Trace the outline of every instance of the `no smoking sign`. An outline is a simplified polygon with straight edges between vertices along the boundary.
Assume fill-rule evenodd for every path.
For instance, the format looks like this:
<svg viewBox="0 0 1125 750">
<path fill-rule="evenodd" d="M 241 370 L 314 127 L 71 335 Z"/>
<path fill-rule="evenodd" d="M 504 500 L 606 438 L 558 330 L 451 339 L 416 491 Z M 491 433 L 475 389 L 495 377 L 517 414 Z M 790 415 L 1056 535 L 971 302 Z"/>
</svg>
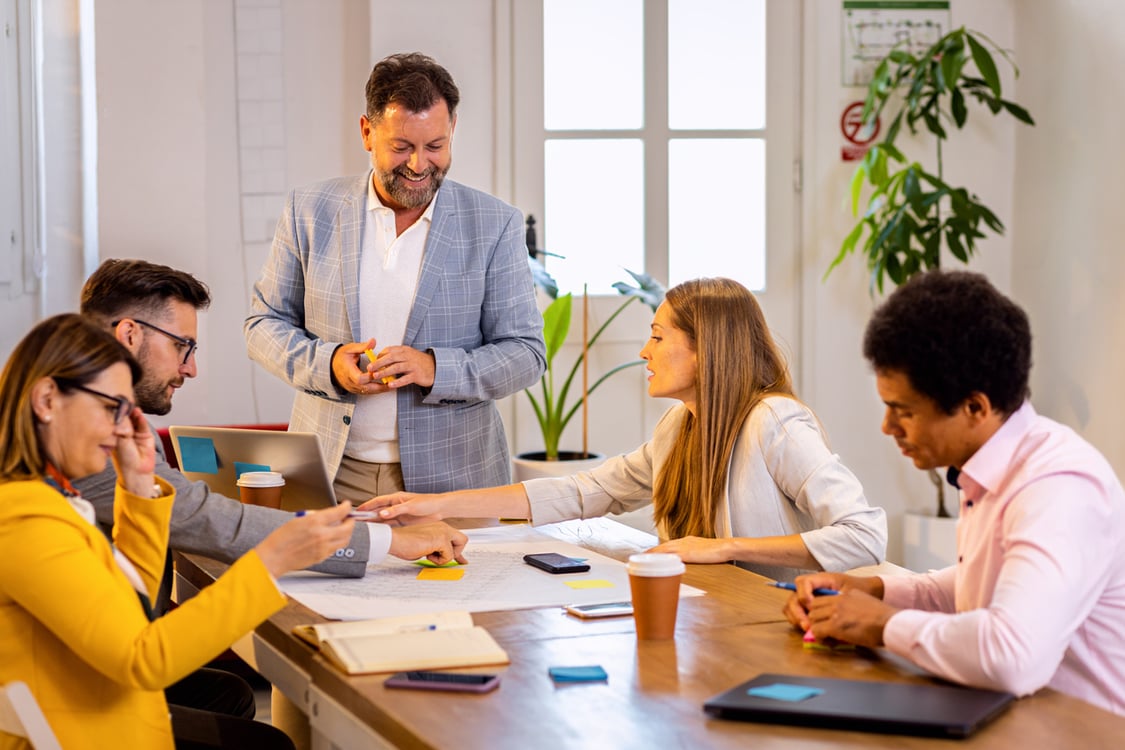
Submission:
<svg viewBox="0 0 1125 750">
<path fill-rule="evenodd" d="M 841 147 L 841 156 L 843 161 L 855 161 L 863 158 L 871 144 L 879 134 L 881 125 L 879 117 L 875 119 L 874 123 L 864 124 L 862 117 L 864 101 L 857 101 L 849 104 L 844 110 L 840 119 L 840 130 L 847 142 Z"/>
</svg>

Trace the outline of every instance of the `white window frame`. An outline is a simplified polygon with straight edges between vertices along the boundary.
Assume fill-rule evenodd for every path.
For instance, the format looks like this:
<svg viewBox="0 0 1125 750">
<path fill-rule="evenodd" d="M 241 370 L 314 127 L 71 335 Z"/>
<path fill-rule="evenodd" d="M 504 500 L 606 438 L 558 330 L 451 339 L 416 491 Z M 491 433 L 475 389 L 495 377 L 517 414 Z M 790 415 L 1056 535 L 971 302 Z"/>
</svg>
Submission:
<svg viewBox="0 0 1125 750">
<path fill-rule="evenodd" d="M 759 130 L 670 130 L 667 125 L 668 94 L 662 80 L 647 71 L 667 69 L 668 8 L 666 0 L 645 0 L 645 128 L 641 131 L 546 131 L 543 125 L 542 3 L 537 0 L 510 0 L 511 73 L 510 194 L 516 206 L 537 218 L 540 246 L 550 249 L 550 228 L 544 220 L 544 180 L 543 143 L 546 138 L 643 138 L 645 145 L 645 271 L 664 283 L 668 277 L 668 138 L 712 138 L 763 137 L 767 139 L 767 164 L 766 291 L 757 294 L 773 331 L 791 355 L 800 351 L 800 227 L 799 218 L 800 160 L 801 4 L 790 0 L 766 0 L 767 28 L 767 127 Z M 738 217 L 704 217 L 730 223 L 732 233 L 738 232 Z M 610 210 L 612 206 L 595 206 L 590 210 Z"/>
<path fill-rule="evenodd" d="M 0 222 L 0 299 L 10 300 L 37 293 L 39 286 L 37 266 L 40 233 L 37 220 L 39 200 L 37 187 L 40 165 L 38 154 L 37 54 L 36 39 L 38 3 L 33 0 L 0 0 L 0 77 L 0 117 L 4 121 L 3 141 L 0 145 L 0 180 L 4 180 L 2 215 Z"/>
</svg>

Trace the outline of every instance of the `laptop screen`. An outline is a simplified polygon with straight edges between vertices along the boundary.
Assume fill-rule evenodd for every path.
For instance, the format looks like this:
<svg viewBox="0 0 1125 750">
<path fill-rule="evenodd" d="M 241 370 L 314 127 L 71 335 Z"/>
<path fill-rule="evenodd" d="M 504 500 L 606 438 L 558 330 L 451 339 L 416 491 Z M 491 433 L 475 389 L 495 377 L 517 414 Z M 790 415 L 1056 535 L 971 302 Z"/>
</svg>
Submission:
<svg viewBox="0 0 1125 750">
<path fill-rule="evenodd" d="M 169 431 L 181 471 L 188 479 L 205 482 L 212 491 L 236 499 L 240 498 L 236 480 L 245 471 L 279 471 L 285 479 L 281 509 L 291 511 L 329 507 L 336 503 L 331 479 L 328 475 L 317 434 L 308 433 L 198 426 L 170 426 Z"/>
</svg>

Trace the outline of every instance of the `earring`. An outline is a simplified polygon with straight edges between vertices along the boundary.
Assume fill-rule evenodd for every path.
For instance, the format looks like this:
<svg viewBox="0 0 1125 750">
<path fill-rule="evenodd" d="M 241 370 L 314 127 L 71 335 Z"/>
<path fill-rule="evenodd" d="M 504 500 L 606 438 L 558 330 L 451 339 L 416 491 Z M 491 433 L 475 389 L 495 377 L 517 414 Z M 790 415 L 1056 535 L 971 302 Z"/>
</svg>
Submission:
<svg viewBox="0 0 1125 750">
<path fill-rule="evenodd" d="M 45 423 L 49 423 L 53 417 L 49 414 L 43 416 L 41 421 Z"/>
</svg>

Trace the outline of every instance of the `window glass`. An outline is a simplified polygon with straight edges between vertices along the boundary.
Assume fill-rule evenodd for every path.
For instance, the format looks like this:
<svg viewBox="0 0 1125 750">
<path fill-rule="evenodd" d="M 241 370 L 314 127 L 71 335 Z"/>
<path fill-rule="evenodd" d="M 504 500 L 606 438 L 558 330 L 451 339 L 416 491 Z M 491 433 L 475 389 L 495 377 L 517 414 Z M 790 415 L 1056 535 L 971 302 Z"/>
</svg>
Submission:
<svg viewBox="0 0 1125 750">
<path fill-rule="evenodd" d="M 765 289 L 765 141 L 761 139 L 672 139 L 669 144 L 669 282 L 673 285 L 691 278 L 706 276 L 726 276 L 739 281 L 755 292 Z"/>
<path fill-rule="evenodd" d="M 668 0 L 668 65 L 669 127 L 673 129 L 759 129 L 765 126 L 765 14 L 764 0 Z"/>
<path fill-rule="evenodd" d="M 643 0 L 544 0 L 543 12 L 544 121 L 546 130 L 599 129 L 636 129 L 643 126 Z"/>
<path fill-rule="evenodd" d="M 631 280 L 623 268 L 638 271 L 644 268 L 644 149 L 640 139 L 548 139 L 545 143 L 545 200 L 544 249 L 566 258 L 547 257 L 546 266 L 559 284 L 560 291 L 581 294 L 584 281 L 592 294 L 617 294 L 612 288 L 613 281 Z"/>
</svg>

